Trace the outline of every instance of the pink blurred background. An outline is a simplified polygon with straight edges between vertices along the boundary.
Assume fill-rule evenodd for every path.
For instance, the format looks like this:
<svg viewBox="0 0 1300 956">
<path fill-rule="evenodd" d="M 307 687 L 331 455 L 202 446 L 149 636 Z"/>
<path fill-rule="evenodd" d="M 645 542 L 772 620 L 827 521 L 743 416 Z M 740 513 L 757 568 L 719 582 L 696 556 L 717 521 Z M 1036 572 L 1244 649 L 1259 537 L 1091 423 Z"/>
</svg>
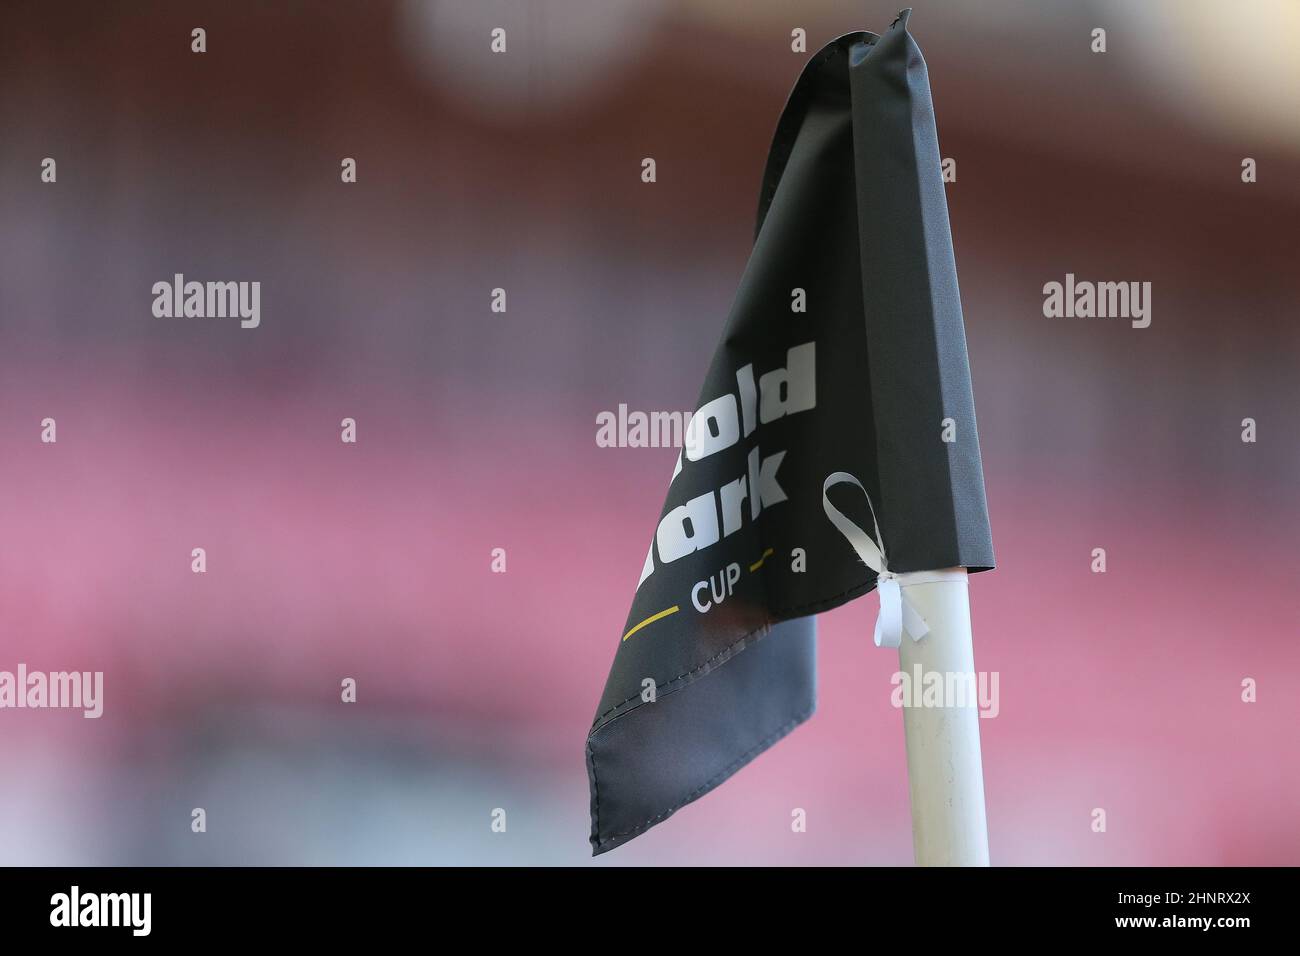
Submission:
<svg viewBox="0 0 1300 956">
<path fill-rule="evenodd" d="M 885 29 L 897 9 L 880 3 L 606 1 L 8 5 L 0 59 L 0 669 L 104 670 L 105 714 L 0 710 L 0 864 L 584 864 L 589 858 L 584 742 L 677 453 L 596 447 L 596 414 L 605 409 L 690 410 L 747 255 L 760 173 L 777 113 L 807 56 L 790 52 L 790 30 L 805 28 L 810 52 L 840 32 Z M 910 23 L 929 62 L 943 155 L 958 161 L 949 195 L 999 569 L 971 580 L 978 667 L 1000 673 L 1000 715 L 981 722 L 993 861 L 1002 864 L 1300 864 L 1300 651 L 1292 556 L 1299 531 L 1297 428 L 1300 7 L 1261 0 L 1244 16 L 1213 2 L 921 4 Z M 910 864 L 911 840 L 901 717 L 888 703 L 896 657 L 871 645 L 874 596 L 822 616 L 819 714 L 717 791 L 597 864 Z M 1153 282 L 1153 325 L 1042 316 L 1042 286 L 1070 271 L 1081 278 Z M 262 282 L 262 323 L 153 318 L 151 285 L 173 276 Z M 491 28 L 507 29 L 508 54 L 488 52 Z M 339 183 L 341 158 L 357 158 L 359 182 Z M 657 158 L 658 183 L 640 183 L 641 157 Z M 358 444 L 339 442 L 341 418 L 357 419 Z M 58 444 L 38 441 L 44 417 L 58 420 Z M 208 573 L 190 573 L 191 548 L 207 549 Z M 191 808 L 206 808 L 208 833 L 190 833 Z M 208 30 L 208 53 L 189 52 L 194 26 Z M 358 703 L 339 702 L 342 678 L 357 679 Z M 58 160 L 58 183 L 39 182 L 45 156 Z M 1108 29 L 1108 53 L 1089 52 L 1096 26 Z M 507 313 L 488 310 L 493 287 L 507 289 Z M 1241 183 L 1242 158 L 1258 161 L 1259 182 Z M 791 808 L 808 811 L 808 832 L 791 833 Z M 1089 571 L 1094 547 L 1107 549 L 1108 573 Z M 1240 441 L 1242 418 L 1258 421 L 1258 443 Z M 1245 677 L 1259 682 L 1258 703 L 1240 702 Z M 507 549 L 508 573 L 490 573 L 496 547 Z M 1107 833 L 1090 831 L 1094 807 L 1107 810 Z M 506 834 L 488 828 L 496 807 L 508 811 Z"/>
</svg>

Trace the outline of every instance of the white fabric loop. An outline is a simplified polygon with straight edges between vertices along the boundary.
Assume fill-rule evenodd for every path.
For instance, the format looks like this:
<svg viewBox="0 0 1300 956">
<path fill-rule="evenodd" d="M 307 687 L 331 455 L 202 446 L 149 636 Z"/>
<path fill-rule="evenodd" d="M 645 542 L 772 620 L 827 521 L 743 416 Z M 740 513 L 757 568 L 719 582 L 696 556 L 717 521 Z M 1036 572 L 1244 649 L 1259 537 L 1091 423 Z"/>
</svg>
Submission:
<svg viewBox="0 0 1300 956">
<path fill-rule="evenodd" d="M 883 539 L 869 494 L 857 478 L 847 472 L 836 472 L 826 477 L 823 488 L 823 507 L 830 521 L 845 537 L 863 562 L 878 573 L 876 587 L 880 601 L 880 611 L 875 627 L 874 640 L 876 647 L 901 647 L 901 635 L 905 632 L 916 642 L 929 633 L 929 625 L 904 596 L 903 589 L 911 585 L 955 580 L 953 570 L 896 573 L 889 570 L 883 547 Z M 839 483 L 849 483 L 859 488 L 867 499 L 875 533 L 875 540 L 830 503 L 828 492 L 830 488 Z"/>
</svg>

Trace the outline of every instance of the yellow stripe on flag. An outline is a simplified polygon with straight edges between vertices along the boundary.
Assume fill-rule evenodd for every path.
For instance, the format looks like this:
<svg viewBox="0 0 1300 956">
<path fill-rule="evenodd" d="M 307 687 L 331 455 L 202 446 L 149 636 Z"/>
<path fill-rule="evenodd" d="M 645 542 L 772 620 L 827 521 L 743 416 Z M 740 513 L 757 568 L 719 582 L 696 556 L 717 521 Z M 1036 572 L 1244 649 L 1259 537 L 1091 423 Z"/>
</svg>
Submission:
<svg viewBox="0 0 1300 956">
<path fill-rule="evenodd" d="M 650 624 L 655 622 L 680 610 L 680 606 L 672 606 L 649 617 L 634 626 L 623 636 L 622 640 L 625 641 L 639 630 Z"/>
</svg>

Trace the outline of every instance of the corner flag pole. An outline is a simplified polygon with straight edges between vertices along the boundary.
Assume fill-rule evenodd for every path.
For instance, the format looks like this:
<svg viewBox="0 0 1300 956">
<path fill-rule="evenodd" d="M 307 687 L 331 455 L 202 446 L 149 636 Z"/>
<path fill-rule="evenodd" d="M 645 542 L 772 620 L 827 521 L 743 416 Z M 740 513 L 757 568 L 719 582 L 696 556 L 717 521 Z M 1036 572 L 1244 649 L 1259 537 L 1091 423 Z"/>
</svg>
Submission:
<svg viewBox="0 0 1300 956">
<path fill-rule="evenodd" d="M 913 829 L 915 863 L 920 866 L 989 866 L 989 856 L 977 700 L 973 693 L 959 707 L 946 698 L 942 707 L 918 706 L 921 688 L 914 681 L 912 698 L 903 710 Z M 976 686 L 967 574 L 963 567 L 940 573 L 943 579 L 908 584 L 905 575 L 899 575 L 907 600 L 929 625 L 930 632 L 919 640 L 903 639 L 899 648 L 900 670 L 914 679 L 919 664 L 921 674 L 937 673 L 950 685 L 949 676 L 973 691 Z"/>
</svg>

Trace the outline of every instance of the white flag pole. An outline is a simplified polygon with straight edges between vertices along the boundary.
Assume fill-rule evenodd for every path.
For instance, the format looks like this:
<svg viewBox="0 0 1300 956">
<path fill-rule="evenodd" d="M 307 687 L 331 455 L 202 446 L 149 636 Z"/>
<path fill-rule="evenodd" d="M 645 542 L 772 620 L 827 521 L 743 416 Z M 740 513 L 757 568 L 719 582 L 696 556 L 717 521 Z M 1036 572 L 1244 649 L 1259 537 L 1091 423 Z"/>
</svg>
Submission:
<svg viewBox="0 0 1300 956">
<path fill-rule="evenodd" d="M 989 859 L 979 732 L 978 683 L 974 667 L 966 568 L 897 573 L 889 569 L 873 502 L 862 483 L 849 472 L 833 472 L 823 481 L 823 506 L 828 519 L 842 533 L 865 566 L 877 572 L 876 589 L 881 604 L 873 639 L 877 647 L 899 647 L 901 669 L 912 692 L 904 697 L 904 721 L 916 864 L 924 866 L 988 866 Z M 839 510 L 829 497 L 830 488 L 845 484 L 858 488 L 867 499 L 874 537 Z M 943 693 L 938 702 L 926 699 L 926 676 L 937 673 Z M 949 690 L 962 693 L 962 700 L 949 699 Z"/>
<path fill-rule="evenodd" d="M 966 569 L 956 568 L 911 584 L 906 574 L 898 575 L 905 599 L 924 619 L 930 632 L 917 641 L 904 637 L 899 648 L 900 669 L 911 683 L 912 698 L 903 710 L 916 865 L 925 866 L 989 866 L 989 857 L 977 699 Z M 939 673 L 946 686 L 964 682 L 969 693 L 962 707 L 945 698 L 943 707 L 919 706 L 923 686 L 917 682 L 917 674 Z"/>
</svg>

